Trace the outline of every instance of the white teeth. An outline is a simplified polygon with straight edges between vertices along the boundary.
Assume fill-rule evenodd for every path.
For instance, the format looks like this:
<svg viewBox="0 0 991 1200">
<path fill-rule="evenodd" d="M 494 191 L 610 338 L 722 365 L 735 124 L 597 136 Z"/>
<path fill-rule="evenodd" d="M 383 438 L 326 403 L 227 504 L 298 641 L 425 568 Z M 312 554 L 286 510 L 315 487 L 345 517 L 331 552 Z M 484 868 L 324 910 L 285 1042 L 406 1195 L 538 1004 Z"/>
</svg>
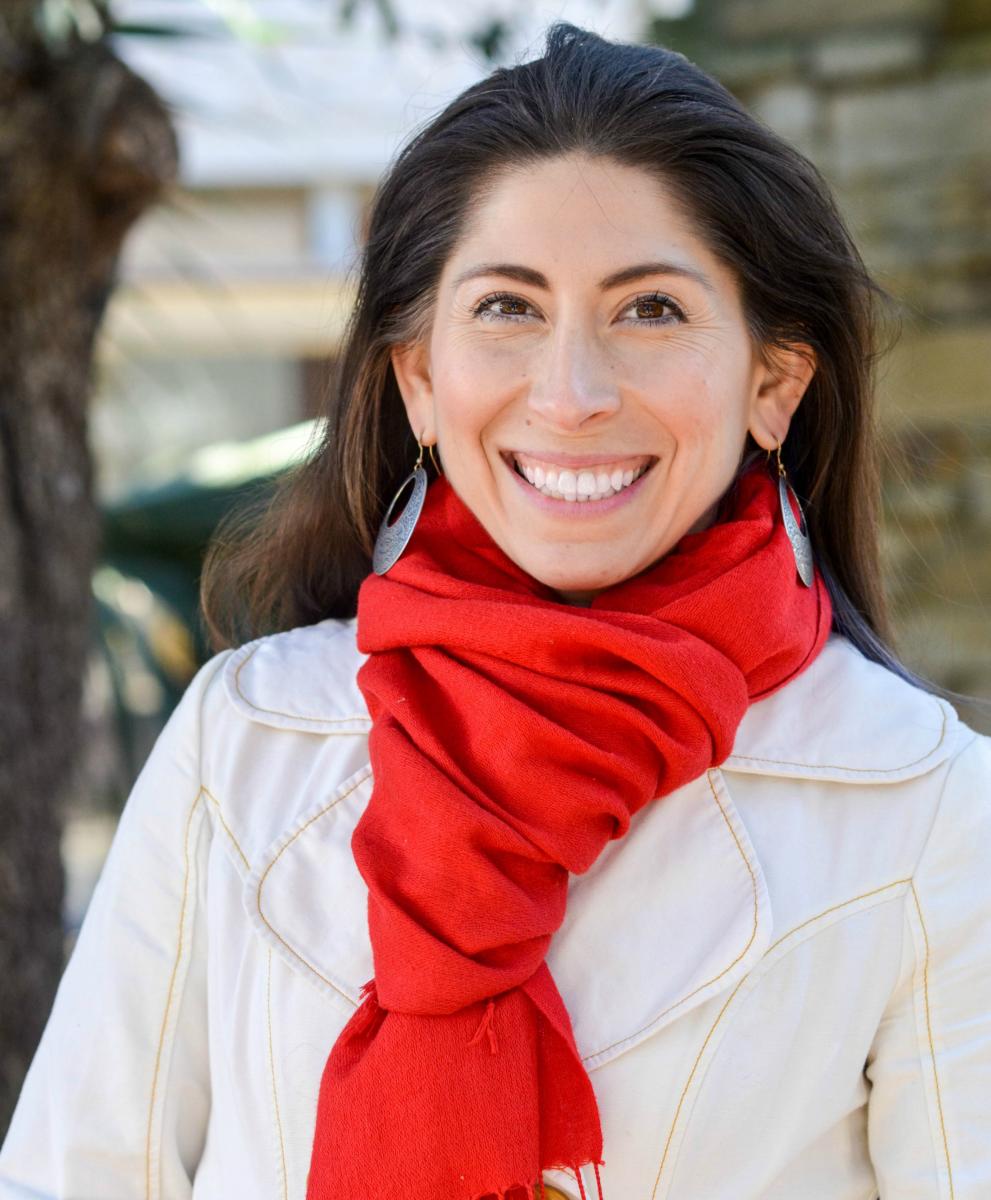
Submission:
<svg viewBox="0 0 991 1200">
<path fill-rule="evenodd" d="M 516 460 L 517 468 L 530 484 L 549 497 L 574 502 L 586 503 L 610 497 L 629 485 L 646 471 L 650 463 L 646 463 L 637 470 L 615 468 L 611 472 L 590 470 L 575 471 L 567 469 L 555 470 L 521 464 Z"/>
</svg>

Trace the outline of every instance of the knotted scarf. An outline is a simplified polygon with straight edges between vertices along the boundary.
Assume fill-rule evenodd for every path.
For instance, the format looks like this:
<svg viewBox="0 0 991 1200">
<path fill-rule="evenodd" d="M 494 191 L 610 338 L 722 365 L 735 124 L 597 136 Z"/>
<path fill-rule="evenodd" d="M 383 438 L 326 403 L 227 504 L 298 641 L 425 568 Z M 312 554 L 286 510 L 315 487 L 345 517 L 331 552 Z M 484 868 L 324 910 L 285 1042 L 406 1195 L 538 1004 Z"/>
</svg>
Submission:
<svg viewBox="0 0 991 1200">
<path fill-rule="evenodd" d="M 354 860 L 369 889 L 367 913 L 375 976 L 361 989 L 361 1002 L 330 1050 L 319 1091 L 306 1200 L 534 1200 L 544 1168 L 574 1170 L 592 1163 L 601 1197 L 602 1134 L 596 1099 L 574 1039 L 568 1011 L 545 961 L 551 938 L 564 920 L 569 874 L 587 872 L 609 841 L 625 836 L 635 813 L 727 759 L 748 704 L 777 690 L 809 666 L 825 645 L 833 617 L 829 594 L 818 571 L 811 589 L 802 585 L 784 526 L 776 481 L 762 458 L 738 476 L 721 503 L 722 520 L 685 536 L 658 563 L 596 595 L 588 608 L 568 605 L 504 554 L 443 476 L 432 482 L 410 543 L 386 576 L 369 575 L 358 590 L 357 647 L 368 656 L 356 675 L 371 716 L 372 794 L 351 838 Z"/>
</svg>

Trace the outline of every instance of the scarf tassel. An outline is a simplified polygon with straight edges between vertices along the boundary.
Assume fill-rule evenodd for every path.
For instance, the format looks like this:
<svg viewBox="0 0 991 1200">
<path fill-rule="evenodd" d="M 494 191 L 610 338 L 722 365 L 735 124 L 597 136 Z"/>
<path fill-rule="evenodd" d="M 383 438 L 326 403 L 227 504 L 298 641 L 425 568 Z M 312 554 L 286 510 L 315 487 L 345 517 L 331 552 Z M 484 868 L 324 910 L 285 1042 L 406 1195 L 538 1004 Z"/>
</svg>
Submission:
<svg viewBox="0 0 991 1200">
<path fill-rule="evenodd" d="M 536 1185 L 513 1185 L 506 1189 L 494 1192 L 487 1192 L 474 1200 L 545 1200 L 546 1194 L 542 1175 Z M 570 1169 L 574 1172 L 579 1188 L 581 1200 L 588 1200 L 578 1165 L 574 1164 Z M 599 1162 L 593 1162 L 598 1200 L 604 1200 L 599 1172 Z M 555 1195 L 561 1194 L 555 1188 Z"/>
<path fill-rule="evenodd" d="M 484 1015 L 475 1033 L 467 1044 L 472 1045 L 479 1040 L 484 1031 L 488 1036 L 490 1053 L 495 1055 L 498 1051 L 498 1044 L 494 1028 L 494 999 L 489 998 Z M 530 1196 L 527 1200 L 534 1200 Z"/>
<path fill-rule="evenodd" d="M 494 1026 L 495 999 L 490 997 L 486 1005 L 485 1012 L 474 1034 L 467 1044 L 472 1045 L 479 1041 L 483 1033 L 487 1035 L 491 1054 L 498 1053 L 498 1044 Z M 507 1189 L 493 1193 L 487 1193 L 477 1200 L 534 1200 L 538 1200 L 537 1190 L 532 1186 L 514 1185 Z M 574 1164 L 571 1168 L 574 1172 L 579 1188 L 581 1200 L 588 1200 L 578 1165 Z M 598 1196 L 598 1200 L 604 1200 L 597 1162 L 593 1162 Z M 539 1182 L 539 1200 L 544 1200 L 545 1194 L 542 1176 Z M 370 989 L 373 985 L 373 980 L 364 986 Z M 367 994 L 363 988 L 362 996 Z"/>
<path fill-rule="evenodd" d="M 358 1007 L 332 1049 L 321 1084 L 318 1102 L 316 1148 L 307 1182 L 307 1200 L 328 1200 L 333 1195 L 383 1194 L 387 1180 L 376 1179 L 371 1190 L 353 1174 L 352 1135 L 348 1120 L 362 1086 L 383 1101 L 390 1093 L 378 1082 L 367 1085 L 360 1075 L 365 1064 L 378 1065 L 372 1055 L 380 1038 L 410 1038 L 409 1016 L 382 1009 L 374 976 L 361 987 Z M 544 962 L 519 991 L 488 998 L 470 1038 L 471 1025 L 460 1034 L 465 1048 L 481 1043 L 491 1055 L 509 1056 L 511 1079 L 527 1035 L 519 1029 L 536 1020 L 536 1044 L 540 1051 L 539 1071 L 547 1086 L 571 1098 L 568 1107 L 562 1110 L 560 1094 L 551 1098 L 551 1112 L 573 1118 L 580 1100 L 587 1104 L 586 1125 L 598 1119 L 591 1083 L 581 1067 L 566 1010 L 547 967 Z M 574 1173 L 582 1200 L 589 1200 L 578 1164 L 557 1156 L 572 1139 L 588 1153 L 590 1141 L 602 1141 L 579 1123 L 570 1128 L 559 1121 L 540 1131 L 548 1137 L 542 1148 L 551 1157 L 540 1169 L 562 1169 Z M 560 1200 L 561 1192 L 540 1177 L 525 1184 L 518 1181 L 474 1193 L 471 1200 Z M 497 1001 L 515 1006 L 496 1037 Z M 412 1026 L 412 1034 L 422 1040 L 434 1031 L 442 1038 L 445 1025 Z M 605 1200 L 594 1150 L 585 1161 L 594 1165 L 598 1200 Z M 425 1065 L 444 1059 L 442 1054 L 424 1059 Z M 395 1153 L 405 1149 L 400 1143 L 388 1149 Z M 383 1127 L 392 1128 L 387 1117 Z M 448 1055 L 455 1048 L 448 1042 Z"/>
</svg>

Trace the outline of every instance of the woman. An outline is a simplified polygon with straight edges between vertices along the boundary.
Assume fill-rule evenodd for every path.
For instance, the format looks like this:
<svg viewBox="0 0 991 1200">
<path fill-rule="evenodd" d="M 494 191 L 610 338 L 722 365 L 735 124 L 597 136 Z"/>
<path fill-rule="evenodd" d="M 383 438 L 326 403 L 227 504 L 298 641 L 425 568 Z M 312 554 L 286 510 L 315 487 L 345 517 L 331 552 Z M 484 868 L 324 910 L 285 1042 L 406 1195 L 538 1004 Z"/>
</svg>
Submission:
<svg viewBox="0 0 991 1200">
<path fill-rule="evenodd" d="M 492 74 L 457 98 L 407 145 L 378 190 L 326 438 L 244 540 L 220 533 L 205 570 L 203 602 L 218 653 L 197 673 L 130 796 L 0 1158 L 0 1196 L 205 1197 L 403 1200 L 609 1196 L 720 1200 L 974 1199 L 991 1194 L 990 742 L 892 655 L 878 567 L 876 432 L 871 405 L 874 288 L 817 171 L 680 54 L 616 43 L 559 22 L 541 59 Z"/>
</svg>

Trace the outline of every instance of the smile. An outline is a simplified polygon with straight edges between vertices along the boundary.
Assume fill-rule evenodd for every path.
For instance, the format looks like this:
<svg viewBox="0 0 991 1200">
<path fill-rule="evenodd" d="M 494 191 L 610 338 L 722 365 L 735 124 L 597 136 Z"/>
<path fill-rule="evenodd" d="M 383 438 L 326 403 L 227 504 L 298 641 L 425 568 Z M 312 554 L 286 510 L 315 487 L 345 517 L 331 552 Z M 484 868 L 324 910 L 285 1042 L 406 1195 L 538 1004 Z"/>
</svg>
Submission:
<svg viewBox="0 0 991 1200">
<path fill-rule="evenodd" d="M 632 485 L 650 466 L 654 460 L 650 456 L 604 461 L 584 467 L 561 466 L 556 463 L 519 453 L 511 455 L 512 463 L 517 473 L 537 490 L 550 498 L 574 502 L 596 502 L 613 496 Z"/>
<path fill-rule="evenodd" d="M 522 453 L 503 452 L 501 456 L 522 490 L 543 510 L 561 515 L 581 515 L 606 514 L 631 499 L 640 489 L 640 482 L 657 461 L 656 457 L 645 455 L 613 460 L 602 459 L 596 462 L 572 460 L 566 465 Z"/>
</svg>

